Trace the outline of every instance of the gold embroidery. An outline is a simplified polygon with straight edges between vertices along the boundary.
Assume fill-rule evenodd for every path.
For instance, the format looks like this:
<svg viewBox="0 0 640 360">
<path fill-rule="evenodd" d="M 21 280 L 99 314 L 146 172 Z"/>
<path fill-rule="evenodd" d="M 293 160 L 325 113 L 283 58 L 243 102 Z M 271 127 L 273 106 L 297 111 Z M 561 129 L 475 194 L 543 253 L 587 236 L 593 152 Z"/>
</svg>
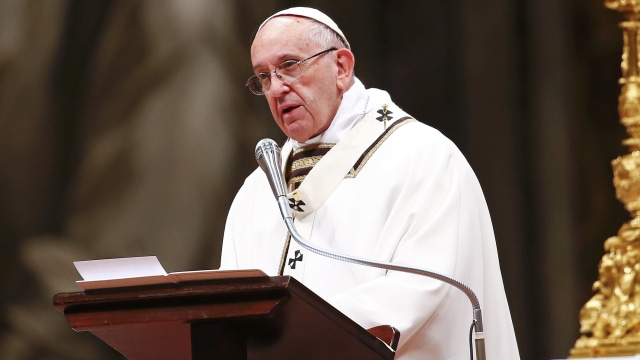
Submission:
<svg viewBox="0 0 640 360">
<path fill-rule="evenodd" d="M 315 149 L 330 149 L 336 144 L 332 143 L 320 143 L 316 144 L 312 144 L 298 149 L 293 151 L 292 156 L 295 156 L 300 153 L 303 152 Z"/>
<path fill-rule="evenodd" d="M 292 172 L 298 170 L 314 166 L 321 160 L 322 156 L 310 156 L 312 157 L 307 157 L 295 160 L 293 162 L 291 166 L 291 170 Z"/>
<path fill-rule="evenodd" d="M 300 183 L 304 180 L 305 176 L 303 175 L 304 176 L 299 176 L 293 177 L 289 180 L 288 184 Z M 294 189 L 289 190 L 292 191 L 296 189 Z"/>
<path fill-rule="evenodd" d="M 322 156 L 332 149 L 335 144 L 331 143 L 320 143 L 306 146 L 295 150 L 291 155 L 289 159 L 289 165 L 285 176 L 286 176 L 287 185 L 290 191 L 296 190 L 306 176 L 311 170 L 322 158 Z"/>
<path fill-rule="evenodd" d="M 388 105 L 387 104 L 383 104 L 382 107 L 383 120 L 384 126 L 385 131 L 387 128 L 387 109 Z"/>
<path fill-rule="evenodd" d="M 278 273 L 281 277 L 283 275 L 284 271 L 284 266 L 286 262 L 286 259 L 291 239 L 291 236 L 289 232 L 287 232 L 285 242 L 283 249 L 279 266 Z"/>
<path fill-rule="evenodd" d="M 388 129 L 382 135 L 365 153 L 360 162 L 354 165 L 345 178 L 355 178 L 360 171 L 366 164 L 368 161 L 387 138 L 395 132 L 400 126 L 410 122 L 417 121 L 412 118 L 407 118 L 405 119 L 400 119 L 392 125 L 392 127 Z"/>
</svg>

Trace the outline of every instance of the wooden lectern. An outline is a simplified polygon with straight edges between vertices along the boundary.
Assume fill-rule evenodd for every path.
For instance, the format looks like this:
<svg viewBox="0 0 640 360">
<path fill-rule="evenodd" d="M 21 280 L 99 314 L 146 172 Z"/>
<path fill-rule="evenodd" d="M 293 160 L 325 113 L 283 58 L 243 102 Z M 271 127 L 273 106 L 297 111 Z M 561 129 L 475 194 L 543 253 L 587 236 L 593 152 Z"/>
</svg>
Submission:
<svg viewBox="0 0 640 360">
<path fill-rule="evenodd" d="M 399 333 L 387 325 L 367 331 L 330 305 L 299 282 L 288 276 L 264 277 L 243 277 L 88 290 L 79 292 L 61 293 L 54 296 L 52 305 L 64 314 L 71 328 L 77 331 L 89 331 L 130 360 L 148 359 L 159 360 L 202 359 L 247 360 L 278 359 L 394 359 Z"/>
</svg>

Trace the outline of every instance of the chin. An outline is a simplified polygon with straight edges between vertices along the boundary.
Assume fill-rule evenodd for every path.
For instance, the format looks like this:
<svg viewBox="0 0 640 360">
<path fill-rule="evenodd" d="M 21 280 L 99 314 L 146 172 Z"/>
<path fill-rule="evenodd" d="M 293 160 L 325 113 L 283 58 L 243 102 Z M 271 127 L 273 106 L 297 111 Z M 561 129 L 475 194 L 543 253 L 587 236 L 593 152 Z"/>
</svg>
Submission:
<svg viewBox="0 0 640 360">
<path fill-rule="evenodd" d="M 310 139 L 312 137 L 305 134 L 303 134 L 299 132 L 287 131 L 285 134 L 290 138 L 299 142 L 304 142 Z"/>
<path fill-rule="evenodd" d="M 288 136 L 292 139 L 300 143 L 302 143 L 310 139 L 309 137 L 296 137 Z"/>
</svg>

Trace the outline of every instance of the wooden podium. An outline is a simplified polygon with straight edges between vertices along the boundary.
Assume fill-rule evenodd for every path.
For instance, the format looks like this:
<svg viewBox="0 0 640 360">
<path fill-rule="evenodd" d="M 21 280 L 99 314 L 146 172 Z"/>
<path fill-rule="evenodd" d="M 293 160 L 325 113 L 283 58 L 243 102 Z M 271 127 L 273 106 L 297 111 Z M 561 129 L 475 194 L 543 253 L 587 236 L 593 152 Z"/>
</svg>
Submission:
<svg viewBox="0 0 640 360">
<path fill-rule="evenodd" d="M 330 305 L 299 282 L 289 276 L 265 277 L 244 277 L 101 289 L 56 294 L 53 298 L 53 306 L 64 314 L 71 328 L 77 331 L 89 331 L 130 360 L 148 359 L 159 360 L 202 359 L 247 360 L 278 359 L 394 359 L 399 333 L 389 326 L 383 326 L 367 331 Z"/>
</svg>

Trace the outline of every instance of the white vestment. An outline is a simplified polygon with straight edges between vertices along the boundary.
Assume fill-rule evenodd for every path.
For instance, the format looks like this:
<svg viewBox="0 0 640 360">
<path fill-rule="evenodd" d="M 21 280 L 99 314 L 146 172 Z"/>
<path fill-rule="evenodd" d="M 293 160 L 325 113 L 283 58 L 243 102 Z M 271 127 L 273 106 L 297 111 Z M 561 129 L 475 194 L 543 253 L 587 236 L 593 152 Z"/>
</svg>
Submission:
<svg viewBox="0 0 640 360">
<path fill-rule="evenodd" d="M 343 179 L 315 210 L 309 242 L 321 248 L 361 258 L 425 269 L 452 277 L 469 286 L 477 294 L 482 309 L 487 360 L 518 360 L 519 356 L 512 322 L 503 286 L 492 225 L 484 197 L 476 177 L 466 160 L 454 144 L 435 129 L 416 121 L 399 126 L 375 148 L 356 174 Z M 339 261 L 306 252 L 302 283 L 365 328 L 386 324 L 399 329 L 401 335 L 396 360 L 419 360 L 469 359 L 469 330 L 473 318 L 471 302 L 461 291 L 443 282 L 418 275 L 367 267 Z M 287 232 L 265 174 L 258 168 L 246 180 L 231 206 L 225 230 L 220 269 L 260 269 L 272 277 L 278 274 Z M 283 146 L 283 169 L 291 149 L 313 143 L 339 143 L 362 119 L 364 114 L 392 103 L 387 93 L 376 89 L 367 89 L 357 80 L 345 95 L 337 115 L 327 132 L 301 145 L 289 139 Z M 396 121 L 399 114 L 390 114 Z"/>
</svg>

